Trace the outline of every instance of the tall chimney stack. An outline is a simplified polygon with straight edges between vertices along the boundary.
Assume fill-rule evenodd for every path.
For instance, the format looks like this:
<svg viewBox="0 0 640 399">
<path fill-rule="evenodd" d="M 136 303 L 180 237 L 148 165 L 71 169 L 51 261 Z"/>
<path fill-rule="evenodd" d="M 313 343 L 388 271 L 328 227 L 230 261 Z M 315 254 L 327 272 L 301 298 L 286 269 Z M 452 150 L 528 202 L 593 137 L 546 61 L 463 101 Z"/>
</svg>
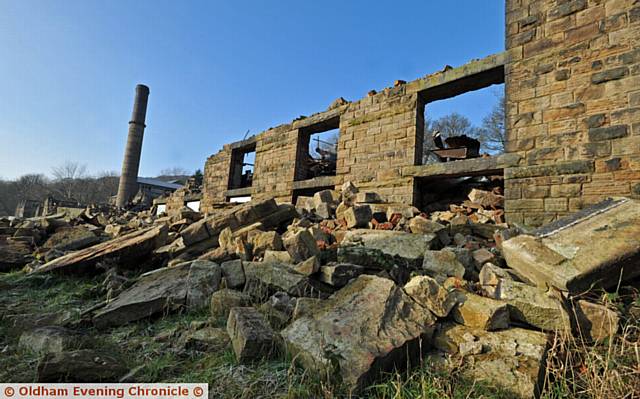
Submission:
<svg viewBox="0 0 640 399">
<path fill-rule="evenodd" d="M 116 205 L 123 208 L 132 198 L 136 194 L 138 186 L 137 180 L 142 146 L 146 115 L 149 92 L 149 88 L 144 85 L 140 84 L 136 86 L 136 92 L 132 115 L 129 125 L 128 137 L 122 166 L 122 170 L 119 182 Z"/>
</svg>

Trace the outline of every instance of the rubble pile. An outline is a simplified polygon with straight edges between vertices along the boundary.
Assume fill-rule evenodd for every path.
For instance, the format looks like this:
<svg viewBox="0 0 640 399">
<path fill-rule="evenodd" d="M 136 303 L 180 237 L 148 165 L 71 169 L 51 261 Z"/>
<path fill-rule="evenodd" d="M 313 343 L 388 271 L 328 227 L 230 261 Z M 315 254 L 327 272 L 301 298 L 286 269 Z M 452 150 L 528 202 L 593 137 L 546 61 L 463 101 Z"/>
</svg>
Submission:
<svg viewBox="0 0 640 399">
<path fill-rule="evenodd" d="M 612 201 L 549 228 L 525 233 L 504 225 L 500 192 L 473 189 L 461 205 L 451 205 L 450 210 L 425 213 L 408 205 L 385 203 L 375 192 L 363 192 L 347 181 L 340 192 L 325 189 L 309 197 L 298 196 L 294 206 L 269 199 L 219 209 L 208 216 L 184 208 L 172 216 L 119 212 L 85 212 L 73 219 L 61 214 L 43 218 L 0 220 L 0 265 L 4 271 L 22 267 L 29 273 L 104 273 L 114 289 L 103 303 L 83 313 L 88 323 L 101 330 L 170 312 L 209 308 L 213 319 L 227 319 L 226 331 L 205 326 L 202 337 L 189 337 L 189 346 L 231 345 L 240 363 L 251 362 L 289 352 L 305 367 L 358 393 L 383 372 L 416 364 L 427 356 L 437 367 L 456 367 L 461 363 L 467 375 L 507 389 L 520 398 L 538 395 L 543 380 L 549 333 L 571 332 L 599 341 L 617 332 L 619 318 L 616 311 L 571 296 L 587 285 L 607 287 L 638 275 L 640 220 L 638 202 L 630 200 Z M 72 355 L 55 355 L 43 364 L 43 380 L 54 380 L 61 372 L 53 367 Z M 599 234 L 596 257 L 583 229 Z M 34 331 L 28 331 L 24 339 L 32 339 Z M 58 352 L 66 353 L 61 342 Z"/>
</svg>

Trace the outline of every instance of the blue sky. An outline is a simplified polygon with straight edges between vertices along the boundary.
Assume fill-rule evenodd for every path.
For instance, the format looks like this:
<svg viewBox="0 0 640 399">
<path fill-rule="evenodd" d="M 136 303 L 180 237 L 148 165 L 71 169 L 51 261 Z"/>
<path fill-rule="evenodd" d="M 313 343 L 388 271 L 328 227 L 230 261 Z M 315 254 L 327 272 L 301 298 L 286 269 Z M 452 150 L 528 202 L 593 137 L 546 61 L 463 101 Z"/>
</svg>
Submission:
<svg viewBox="0 0 640 399">
<path fill-rule="evenodd" d="M 163 169 L 178 166 L 191 171 L 204 166 L 205 159 L 225 143 L 241 139 L 248 129 L 253 134 L 304 115 L 323 110 L 338 96 L 353 100 L 364 97 L 369 90 L 387 88 L 397 79 L 412 80 L 448 65 L 454 66 L 504 50 L 504 0 L 411 1 L 307 0 L 254 1 L 68 0 L 0 0 L 0 178 L 14 178 L 26 173 L 51 173 L 51 167 L 69 160 L 86 164 L 89 172 L 120 171 L 135 85 L 143 82 L 151 89 L 140 175 L 153 176 Z M 457 110 L 479 123 L 495 102 L 494 89 L 429 107 L 431 118 Z"/>
</svg>

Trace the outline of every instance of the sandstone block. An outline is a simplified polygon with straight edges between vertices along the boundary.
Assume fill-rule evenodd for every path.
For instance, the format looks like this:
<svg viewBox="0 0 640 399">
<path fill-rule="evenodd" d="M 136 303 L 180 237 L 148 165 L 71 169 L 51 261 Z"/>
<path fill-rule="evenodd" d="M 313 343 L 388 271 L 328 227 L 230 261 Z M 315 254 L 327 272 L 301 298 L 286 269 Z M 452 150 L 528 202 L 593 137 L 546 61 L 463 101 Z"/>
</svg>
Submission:
<svg viewBox="0 0 640 399">
<path fill-rule="evenodd" d="M 457 294 L 453 291 L 446 290 L 434 279 L 428 276 L 416 276 L 409 281 L 404 287 L 404 292 L 419 304 L 428 309 L 435 315 L 443 318 L 448 316 L 450 312 L 458 302 Z"/>
<path fill-rule="evenodd" d="M 421 341 L 429 342 L 435 320 L 431 313 L 416 303 L 390 280 L 378 277 L 361 275 L 354 281 L 339 291 L 329 299 L 320 303 L 311 314 L 297 318 L 281 334 L 288 348 L 305 367 L 322 376 L 338 375 L 346 386 L 358 392 L 380 373 L 411 362 L 414 356 L 419 358 Z M 406 354 L 410 354 L 411 358 L 406 358 Z"/>
<path fill-rule="evenodd" d="M 227 325 L 227 329 L 238 363 L 246 363 L 272 357 L 276 354 L 277 349 L 276 344 L 275 335 L 271 327 L 259 311 L 250 307 L 235 307 L 230 310 Z"/>
<path fill-rule="evenodd" d="M 343 215 L 347 223 L 347 227 L 350 228 L 367 227 L 372 218 L 372 214 L 371 209 L 368 205 L 358 205 L 347 208 L 344 212 Z"/>
<path fill-rule="evenodd" d="M 324 266 L 320 268 L 319 280 L 332 286 L 337 287 L 344 287 L 349 281 L 363 273 L 365 269 L 361 266 L 350 264 L 340 263 L 342 264 L 336 264 Z"/>
<path fill-rule="evenodd" d="M 233 289 L 241 288 L 245 283 L 245 278 L 242 260 L 233 260 L 222 263 L 221 266 L 222 274 L 226 281 L 227 287 Z"/>
<path fill-rule="evenodd" d="M 456 322 L 472 328 L 477 328 L 489 331 L 508 328 L 509 324 L 509 310 L 506 303 L 467 292 L 457 291 L 458 301 L 458 305 L 453 309 L 452 314 Z"/>
<path fill-rule="evenodd" d="M 284 246 L 294 262 L 297 263 L 301 262 L 311 257 L 319 254 L 319 250 L 316 242 L 312 235 L 306 230 L 301 230 L 286 237 L 284 241 Z"/>
<path fill-rule="evenodd" d="M 230 289 L 222 289 L 212 294 L 210 301 L 210 307 L 211 315 L 215 318 L 223 317 L 226 319 L 231 309 L 235 307 L 242 307 L 249 306 L 251 302 L 250 296 L 238 291 Z"/>
</svg>

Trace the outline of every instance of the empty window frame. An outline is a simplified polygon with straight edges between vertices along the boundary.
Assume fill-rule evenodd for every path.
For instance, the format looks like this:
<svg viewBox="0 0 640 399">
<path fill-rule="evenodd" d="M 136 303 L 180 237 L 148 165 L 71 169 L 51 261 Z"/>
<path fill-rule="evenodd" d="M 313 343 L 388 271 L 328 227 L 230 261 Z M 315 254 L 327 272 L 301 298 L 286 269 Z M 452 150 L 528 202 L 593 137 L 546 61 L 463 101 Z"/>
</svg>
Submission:
<svg viewBox="0 0 640 399">
<path fill-rule="evenodd" d="M 482 151 L 492 154 L 502 152 L 495 140 L 499 138 L 485 131 L 482 125 L 483 120 L 472 116 L 478 113 L 477 110 L 487 104 L 483 117 L 493 117 L 498 116 L 500 106 L 504 104 L 504 66 L 499 66 L 422 91 L 419 98 L 421 109 L 419 113 L 418 130 L 424 132 L 417 141 L 416 150 L 416 163 L 423 164 L 478 157 Z M 504 120 L 495 120 L 496 127 L 501 127 L 504 138 Z M 504 118 L 504 106 L 502 112 L 502 118 Z"/>
<path fill-rule="evenodd" d="M 256 149 L 255 143 L 253 143 L 248 145 L 232 150 L 231 159 L 231 167 L 230 171 L 228 189 L 235 189 L 251 187 L 253 183 L 254 173 L 254 168 Z"/>
<path fill-rule="evenodd" d="M 336 176 L 337 152 L 337 146 L 339 135 L 339 116 L 321 122 L 307 127 L 299 128 L 298 145 L 296 153 L 295 180 L 300 181 L 322 176 Z"/>
</svg>

